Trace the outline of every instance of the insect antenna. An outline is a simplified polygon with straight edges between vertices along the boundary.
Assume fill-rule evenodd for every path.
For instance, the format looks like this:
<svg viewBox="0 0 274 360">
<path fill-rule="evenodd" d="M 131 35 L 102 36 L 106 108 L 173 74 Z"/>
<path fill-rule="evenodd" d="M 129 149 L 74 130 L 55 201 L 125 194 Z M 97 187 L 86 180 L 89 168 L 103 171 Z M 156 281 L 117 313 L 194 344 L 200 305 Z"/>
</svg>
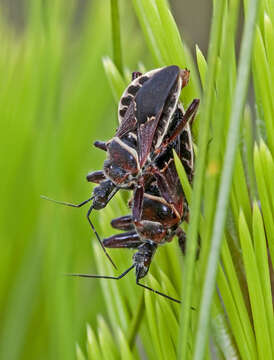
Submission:
<svg viewBox="0 0 274 360">
<path fill-rule="evenodd" d="M 66 276 L 70 276 L 86 278 L 92 278 L 105 279 L 109 279 L 118 280 L 122 278 L 135 267 L 135 264 L 133 264 L 126 270 L 121 274 L 118 276 L 111 276 L 97 275 L 85 274 L 79 273 L 65 274 Z"/>
<path fill-rule="evenodd" d="M 93 209 L 93 204 L 89 209 L 86 216 L 87 216 L 88 221 L 93 231 L 103 250 L 109 260 L 114 267 L 116 270 L 117 268 L 115 264 L 110 256 L 107 252 L 94 226 L 91 221 L 89 215 L 90 217 L 91 212 Z M 79 208 L 83 206 L 94 199 L 95 196 L 93 196 L 86 200 L 78 204 L 76 204 L 65 202 L 55 200 L 42 195 L 41 196 L 42 198 L 49 201 L 59 204 L 76 208 Z"/>
</svg>

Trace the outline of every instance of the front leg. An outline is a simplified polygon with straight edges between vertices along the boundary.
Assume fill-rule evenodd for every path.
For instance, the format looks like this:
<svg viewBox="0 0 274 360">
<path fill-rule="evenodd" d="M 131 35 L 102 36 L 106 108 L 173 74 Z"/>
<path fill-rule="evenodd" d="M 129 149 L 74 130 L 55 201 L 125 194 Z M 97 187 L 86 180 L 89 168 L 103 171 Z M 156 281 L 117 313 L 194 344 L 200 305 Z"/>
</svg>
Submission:
<svg viewBox="0 0 274 360">
<path fill-rule="evenodd" d="M 181 250 L 183 254 L 184 255 L 185 255 L 186 245 L 186 235 L 184 231 L 179 227 L 178 228 L 176 231 L 176 234 L 178 238 L 178 243 Z"/>
<path fill-rule="evenodd" d="M 131 231 L 129 230 L 134 230 L 134 226 L 133 222 L 132 217 L 131 215 L 127 215 L 120 217 L 116 218 L 111 221 L 111 226 L 116 229 L 120 230 Z"/>
<path fill-rule="evenodd" d="M 172 132 L 168 137 L 164 139 L 164 141 L 161 145 L 155 152 L 156 156 L 157 155 L 163 152 L 180 134 L 184 128 L 187 123 L 188 123 L 192 124 L 198 109 L 200 101 L 199 99 L 194 99 L 190 105 L 187 109 L 185 113 L 182 117 L 180 121 Z"/>
<path fill-rule="evenodd" d="M 135 224 L 136 224 L 141 220 L 143 207 L 144 191 L 144 186 L 143 184 L 139 184 L 135 190 L 134 193 L 132 211 L 132 219 L 134 223 Z"/>
<path fill-rule="evenodd" d="M 95 141 L 94 144 L 94 146 L 104 151 L 107 151 L 107 147 L 105 142 L 99 141 Z"/>
<path fill-rule="evenodd" d="M 104 247 L 111 248 L 129 248 L 131 249 L 139 247 L 142 243 L 139 236 L 136 231 L 132 231 L 130 232 L 120 233 L 104 239 L 103 242 Z"/>
<path fill-rule="evenodd" d="M 105 180 L 106 180 L 106 178 L 104 172 L 101 170 L 97 171 L 94 171 L 87 174 L 86 178 L 88 182 L 96 183 L 98 184 Z"/>
</svg>

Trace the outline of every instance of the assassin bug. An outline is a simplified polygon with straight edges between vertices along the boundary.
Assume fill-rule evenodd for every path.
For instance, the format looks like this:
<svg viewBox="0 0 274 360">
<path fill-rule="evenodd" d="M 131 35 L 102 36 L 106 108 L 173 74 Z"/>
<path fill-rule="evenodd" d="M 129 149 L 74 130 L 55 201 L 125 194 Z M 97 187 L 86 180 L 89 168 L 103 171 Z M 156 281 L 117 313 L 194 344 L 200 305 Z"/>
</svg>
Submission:
<svg viewBox="0 0 274 360">
<path fill-rule="evenodd" d="M 74 274 L 77 276 L 95 278 L 114 279 L 118 280 L 125 276 L 129 271 L 135 268 L 136 278 L 136 284 L 173 301 L 180 303 L 180 301 L 140 283 L 140 280 L 147 275 L 154 254 L 157 249 L 158 245 L 171 241 L 176 234 L 178 238 L 183 254 L 185 249 L 185 234 L 179 225 L 183 221 L 188 219 L 188 207 L 180 182 L 175 166 L 172 151 L 173 147 L 182 161 L 190 183 L 193 177 L 194 157 L 190 127 L 191 124 L 187 123 L 181 133 L 171 145 L 161 154 L 157 156 L 154 161 L 154 168 L 151 169 L 153 176 L 146 181 L 145 189 L 140 218 L 138 222 L 134 221 L 134 217 L 130 215 L 123 216 L 112 220 L 111 224 L 114 228 L 127 231 L 126 232 L 114 235 L 103 240 L 104 246 L 108 248 L 120 248 L 139 249 L 133 256 L 133 265 L 124 272 L 119 277 L 82 274 Z M 183 110 L 179 104 L 172 119 L 167 136 L 168 138 L 173 130 L 181 120 L 183 116 Z"/>
<path fill-rule="evenodd" d="M 95 146 L 107 152 L 108 158 L 105 162 L 103 171 L 89 173 L 86 180 L 100 184 L 94 189 L 92 197 L 79 204 L 61 203 L 69 206 L 80 207 L 93 200 L 93 202 L 87 213 L 88 220 L 102 247 L 104 246 L 94 228 L 89 217 L 93 209 L 101 209 L 107 205 L 110 200 L 120 188 L 133 189 L 134 193 L 132 210 L 134 223 L 136 227 L 140 221 L 146 181 L 151 177 L 151 154 L 161 156 L 169 145 L 173 143 L 189 119 L 194 117 L 200 100 L 195 99 L 175 127 L 169 132 L 169 136 L 165 137 L 178 102 L 181 88 L 187 84 L 189 77 L 189 70 L 181 70 L 176 66 L 169 66 L 164 68 L 153 70 L 143 75 L 139 73 L 133 73 L 133 81 L 126 89 L 120 101 L 118 115 L 120 124 L 114 138 L 105 143 L 97 141 Z M 158 169 L 154 165 L 154 172 Z M 104 249 L 108 257 L 112 261 Z"/>
</svg>

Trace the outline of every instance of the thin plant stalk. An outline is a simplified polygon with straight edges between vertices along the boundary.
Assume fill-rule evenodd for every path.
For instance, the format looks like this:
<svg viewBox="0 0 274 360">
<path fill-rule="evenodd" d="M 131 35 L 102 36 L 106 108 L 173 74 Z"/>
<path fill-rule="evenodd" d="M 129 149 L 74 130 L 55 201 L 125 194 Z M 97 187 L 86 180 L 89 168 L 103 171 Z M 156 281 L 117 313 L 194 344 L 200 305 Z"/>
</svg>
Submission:
<svg viewBox="0 0 274 360">
<path fill-rule="evenodd" d="M 213 93 L 211 89 L 214 88 L 215 75 L 217 70 L 217 63 L 218 45 L 220 41 L 222 22 L 222 17 L 224 6 L 224 1 L 218 1 L 216 5 L 211 31 L 211 38 L 209 52 L 209 65 L 206 84 L 207 91 L 203 106 L 205 114 L 202 122 L 201 123 L 201 129 L 199 139 L 199 155 L 197 165 L 196 175 L 194 179 L 194 189 L 193 196 L 190 207 L 191 218 L 187 234 L 188 242 L 188 247 L 186 257 L 186 270 L 183 276 L 184 294 L 182 302 L 178 348 L 177 358 L 179 359 L 186 358 L 188 335 L 189 329 L 191 301 L 191 296 L 194 273 L 194 264 L 196 253 L 198 228 L 199 224 L 203 182 L 206 160 L 206 152 L 209 134 L 209 127 L 211 116 L 211 106 L 213 99 Z"/>
<path fill-rule="evenodd" d="M 121 45 L 120 24 L 119 8 L 118 4 L 118 0 L 111 0 L 111 12 L 112 32 L 112 37 L 113 55 L 114 63 L 122 75 L 123 72 L 122 54 Z"/>
<path fill-rule="evenodd" d="M 210 310 L 214 292 L 219 256 L 225 223 L 234 166 L 237 147 L 240 134 L 240 129 L 242 117 L 247 91 L 249 77 L 252 49 L 256 17 L 259 1 L 255 0 L 250 1 L 245 24 L 240 55 L 238 77 L 234 95 L 233 107 L 230 119 L 230 125 L 226 150 L 224 160 L 224 165 L 221 177 L 220 187 L 213 230 L 212 242 L 205 279 L 202 297 L 200 315 L 199 313 L 198 326 L 194 351 L 194 360 L 203 359 L 206 346 L 207 337 L 205 335 L 209 326 Z"/>
</svg>

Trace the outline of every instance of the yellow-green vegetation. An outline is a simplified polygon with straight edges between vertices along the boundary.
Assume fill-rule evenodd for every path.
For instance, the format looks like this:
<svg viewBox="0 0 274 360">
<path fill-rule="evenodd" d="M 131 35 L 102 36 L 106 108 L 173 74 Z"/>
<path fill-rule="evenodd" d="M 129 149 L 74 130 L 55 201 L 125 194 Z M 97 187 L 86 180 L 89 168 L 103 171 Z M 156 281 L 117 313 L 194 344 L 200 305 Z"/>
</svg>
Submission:
<svg viewBox="0 0 274 360">
<path fill-rule="evenodd" d="M 241 2 L 237 0 L 214 1 L 208 55 L 202 54 L 197 44 L 195 60 L 180 35 L 166 0 L 145 0 L 119 1 L 120 18 L 117 11 L 117 1 L 95 0 L 85 8 L 82 22 L 76 25 L 77 2 L 73 0 L 31 0 L 23 33 L 14 33 L 2 16 L 0 23 L 0 90 L 1 204 L 0 299 L 1 313 L 0 336 L 0 359 L 24 359 L 163 359 L 274 359 L 274 319 L 270 277 L 274 262 L 274 97 L 274 0 L 244 0 L 244 16 L 239 55 L 236 59 L 235 47 Z M 183 259 L 176 241 L 161 247 L 156 254 L 149 274 L 143 281 L 154 288 L 182 300 L 182 306 L 135 286 L 134 272 L 119 281 L 67 278 L 63 273 L 82 272 L 117 276 L 131 264 L 132 251 L 120 249 L 109 251 L 119 269 L 115 271 L 101 250 L 85 219 L 85 209 L 77 210 L 46 202 L 39 197 L 43 194 L 61 200 L 79 202 L 89 197 L 93 187 L 84 180 L 87 171 L 101 168 L 105 153 L 91 147 L 93 140 L 111 138 L 117 125 L 116 112 L 117 101 L 129 79 L 131 70 L 143 70 L 171 64 L 191 69 L 191 81 L 182 93 L 181 100 L 186 107 L 193 98 L 201 98 L 201 105 L 193 129 L 196 146 L 196 171 L 194 183 L 191 187 L 178 158 L 176 164 L 191 211 L 190 225 L 182 224 L 187 232 L 187 254 Z M 112 218 L 129 212 L 123 194 L 117 194 L 106 209 L 93 213 L 92 219 L 102 238 L 114 233 L 109 224 Z M 202 241 L 199 261 L 195 260 L 198 235 Z M 247 90 L 253 83 L 255 101 L 248 99 Z M 139 24 L 132 25 L 135 13 Z M 119 27 L 121 27 L 122 42 L 120 47 Z"/>
</svg>

